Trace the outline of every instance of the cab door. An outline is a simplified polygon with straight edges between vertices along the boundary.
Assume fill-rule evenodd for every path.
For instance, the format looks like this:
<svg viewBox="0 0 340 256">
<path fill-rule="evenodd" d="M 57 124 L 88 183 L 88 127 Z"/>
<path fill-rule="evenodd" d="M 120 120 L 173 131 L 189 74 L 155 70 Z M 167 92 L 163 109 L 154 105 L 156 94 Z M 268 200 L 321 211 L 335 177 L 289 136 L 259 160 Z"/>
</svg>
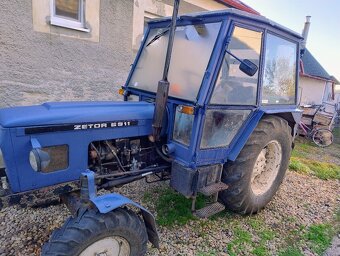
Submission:
<svg viewBox="0 0 340 256">
<path fill-rule="evenodd" d="M 214 87 L 207 99 L 206 108 L 202 122 L 202 133 L 201 133 L 197 160 L 199 165 L 216 163 L 225 161 L 231 148 L 241 134 L 247 123 L 250 122 L 252 116 L 256 114 L 256 110 L 258 105 L 258 90 L 260 67 L 253 76 L 249 76 L 239 69 L 240 62 L 227 52 L 230 52 L 241 60 L 248 59 L 259 67 L 260 65 L 263 36 L 263 31 L 259 29 L 249 28 L 240 24 L 235 24 L 232 29 L 232 33 L 218 70 L 217 69 Z"/>
</svg>

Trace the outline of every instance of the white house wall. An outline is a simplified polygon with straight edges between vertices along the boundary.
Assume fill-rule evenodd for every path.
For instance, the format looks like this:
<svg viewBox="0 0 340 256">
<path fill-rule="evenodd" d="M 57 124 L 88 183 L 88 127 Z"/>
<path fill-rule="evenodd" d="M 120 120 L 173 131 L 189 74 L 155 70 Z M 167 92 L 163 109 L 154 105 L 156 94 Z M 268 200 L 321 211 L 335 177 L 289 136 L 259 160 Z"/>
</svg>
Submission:
<svg viewBox="0 0 340 256">
<path fill-rule="evenodd" d="M 300 76 L 300 81 L 299 86 L 302 94 L 301 99 L 301 105 L 312 104 L 322 104 L 325 88 L 326 82 L 322 80 L 312 79 L 312 78 Z"/>
<path fill-rule="evenodd" d="M 91 30 L 87 32 L 51 25 L 49 21 L 52 0 L 36 0 L 4 1 L 0 0 L 0 49 L 0 107 L 36 104 L 48 101 L 97 100 L 114 100 L 123 98 L 116 92 L 125 82 L 143 33 L 145 17 L 152 18 L 171 15 L 173 0 L 85 0 L 85 16 L 86 26 Z M 206 10 L 213 10 L 227 8 L 223 5 L 214 0 L 182 0 L 180 6 L 180 13 L 196 12 Z"/>
<path fill-rule="evenodd" d="M 9 1 L 0 1 L 0 107 L 36 104 L 48 101 L 81 100 L 113 100 L 123 98 L 116 92 L 125 81 L 135 54 L 132 50 L 132 32 L 133 0 L 86 0 L 86 21 L 91 29 L 89 33 L 50 25 L 48 21 L 50 1 L 42 0 L 31 0 Z"/>
<path fill-rule="evenodd" d="M 138 49 L 144 32 L 144 17 L 154 18 L 168 16 L 172 15 L 173 6 L 172 8 L 173 1 L 165 0 L 134 0 L 133 19 L 132 43 L 134 51 Z M 213 0 L 185 0 L 181 1 L 179 13 L 181 14 L 185 13 L 189 13 L 210 10 L 217 10 L 226 9 L 226 6 Z"/>
</svg>

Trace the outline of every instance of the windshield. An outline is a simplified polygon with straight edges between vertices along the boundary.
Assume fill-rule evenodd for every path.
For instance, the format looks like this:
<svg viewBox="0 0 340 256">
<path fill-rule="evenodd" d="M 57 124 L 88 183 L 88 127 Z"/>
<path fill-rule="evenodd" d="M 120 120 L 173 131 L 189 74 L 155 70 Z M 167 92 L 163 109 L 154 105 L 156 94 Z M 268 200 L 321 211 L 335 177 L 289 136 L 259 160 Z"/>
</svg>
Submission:
<svg viewBox="0 0 340 256">
<path fill-rule="evenodd" d="M 222 22 L 196 25 L 180 26 L 176 28 L 173 49 L 168 77 L 170 84 L 170 88 L 169 95 L 175 97 L 191 101 L 195 101 L 201 85 L 204 74 L 206 69 L 217 37 Z M 139 59 L 132 75 L 128 86 L 147 91 L 156 92 L 157 90 L 158 81 L 162 78 L 168 41 L 169 33 L 164 32 L 170 28 L 156 28 L 151 29 Z"/>
</svg>

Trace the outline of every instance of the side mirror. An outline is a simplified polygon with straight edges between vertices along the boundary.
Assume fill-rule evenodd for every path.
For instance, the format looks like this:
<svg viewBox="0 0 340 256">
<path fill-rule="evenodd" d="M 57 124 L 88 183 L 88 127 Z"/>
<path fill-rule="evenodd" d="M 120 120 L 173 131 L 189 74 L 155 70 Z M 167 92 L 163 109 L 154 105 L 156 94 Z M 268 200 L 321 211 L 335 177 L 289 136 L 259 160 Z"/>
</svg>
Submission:
<svg viewBox="0 0 340 256">
<path fill-rule="evenodd" d="M 247 59 L 245 59 L 240 63 L 239 68 L 240 70 L 249 76 L 254 76 L 258 69 L 257 65 L 255 64 L 249 60 Z"/>
</svg>

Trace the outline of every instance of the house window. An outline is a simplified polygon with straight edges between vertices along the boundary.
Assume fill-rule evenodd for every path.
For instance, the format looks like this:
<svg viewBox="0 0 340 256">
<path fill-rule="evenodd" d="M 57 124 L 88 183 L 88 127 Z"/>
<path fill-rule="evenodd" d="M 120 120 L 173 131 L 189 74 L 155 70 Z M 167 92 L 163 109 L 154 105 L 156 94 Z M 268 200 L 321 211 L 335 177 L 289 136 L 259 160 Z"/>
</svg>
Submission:
<svg viewBox="0 0 340 256">
<path fill-rule="evenodd" d="M 51 24 L 57 26 L 88 32 L 91 31 L 86 27 L 85 20 L 85 0 L 51 0 Z"/>
</svg>

